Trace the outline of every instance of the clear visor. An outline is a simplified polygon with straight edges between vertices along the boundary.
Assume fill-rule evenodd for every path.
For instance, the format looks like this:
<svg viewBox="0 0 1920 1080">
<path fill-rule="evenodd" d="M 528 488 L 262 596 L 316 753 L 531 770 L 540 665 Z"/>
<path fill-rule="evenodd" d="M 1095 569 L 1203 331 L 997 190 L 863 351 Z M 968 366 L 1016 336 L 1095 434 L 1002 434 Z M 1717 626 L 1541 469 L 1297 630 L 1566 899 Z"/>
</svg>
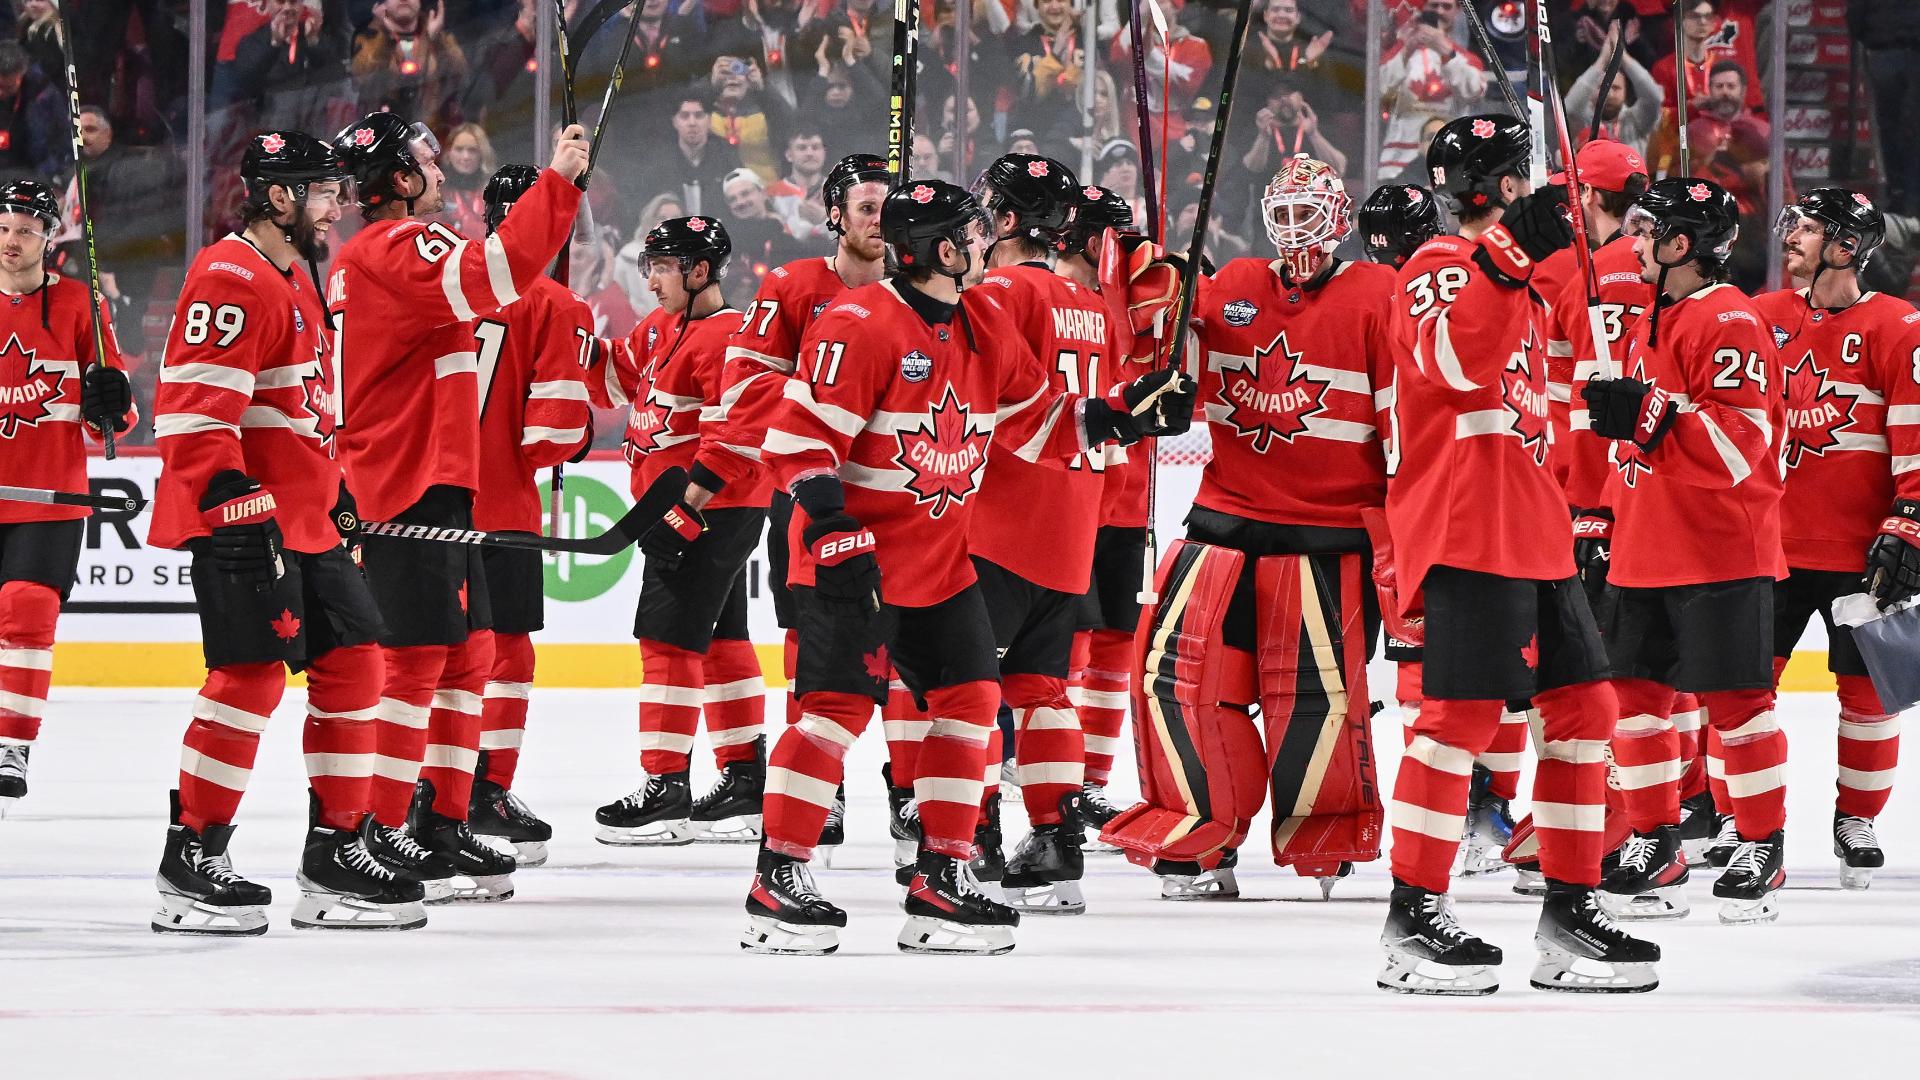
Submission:
<svg viewBox="0 0 1920 1080">
<path fill-rule="evenodd" d="M 1622 222 L 1621 231 L 1624 235 L 1637 238 L 1642 237 L 1660 238 L 1664 234 L 1664 230 L 1656 217 L 1644 208 L 1636 205 L 1629 208 Z"/>
<path fill-rule="evenodd" d="M 1345 231 L 1346 217 L 1342 196 L 1331 192 L 1287 192 L 1265 194 L 1262 199 L 1263 222 L 1269 239 L 1279 248 L 1285 250 L 1317 247 L 1337 238 Z"/>
<path fill-rule="evenodd" d="M 441 153 L 442 149 L 435 136 L 423 123 L 415 122 L 411 126 L 409 139 L 407 145 L 415 160 L 423 167 L 434 162 Z"/>
<path fill-rule="evenodd" d="M 1824 227 L 1816 220 L 1800 212 L 1798 206 L 1790 205 L 1782 208 L 1775 221 L 1773 228 L 1774 235 L 1784 241 L 1803 228 L 1811 228 L 1819 231 L 1824 235 Z"/>
<path fill-rule="evenodd" d="M 0 212 L 0 244 L 13 240 L 30 241 L 36 238 L 46 240 L 50 234 L 47 224 L 38 216 L 13 210 Z"/>
</svg>

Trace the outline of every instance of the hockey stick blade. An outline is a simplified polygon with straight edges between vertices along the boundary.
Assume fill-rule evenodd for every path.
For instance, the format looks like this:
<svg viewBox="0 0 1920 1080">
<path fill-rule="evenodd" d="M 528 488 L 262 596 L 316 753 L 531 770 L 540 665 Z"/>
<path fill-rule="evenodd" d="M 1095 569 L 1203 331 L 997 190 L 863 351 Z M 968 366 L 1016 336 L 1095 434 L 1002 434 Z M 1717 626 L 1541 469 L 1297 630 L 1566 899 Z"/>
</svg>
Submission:
<svg viewBox="0 0 1920 1080">
<path fill-rule="evenodd" d="M 80 506 L 97 509 L 139 512 L 147 507 L 147 501 L 139 498 L 78 493 L 46 489 L 0 485 L 0 500 L 56 505 Z"/>
<path fill-rule="evenodd" d="M 391 522 L 362 521 L 361 535 L 388 538 L 606 556 L 612 556 L 638 542 L 684 494 L 689 479 L 684 469 L 672 466 L 655 479 L 631 509 L 605 531 L 595 536 L 576 538 L 550 537 L 523 531 L 485 531 Z"/>
</svg>

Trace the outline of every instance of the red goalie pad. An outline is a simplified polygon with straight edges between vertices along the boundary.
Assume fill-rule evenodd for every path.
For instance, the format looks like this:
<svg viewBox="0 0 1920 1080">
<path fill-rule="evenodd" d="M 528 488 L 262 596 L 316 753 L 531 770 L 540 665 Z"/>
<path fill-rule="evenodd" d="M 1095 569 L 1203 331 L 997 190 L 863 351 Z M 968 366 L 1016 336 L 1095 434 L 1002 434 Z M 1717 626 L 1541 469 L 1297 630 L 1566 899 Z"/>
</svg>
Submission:
<svg viewBox="0 0 1920 1080">
<path fill-rule="evenodd" d="M 1360 590 L 1370 587 L 1357 554 L 1310 556 L 1270 556 L 1259 559 L 1255 578 L 1258 601 L 1258 677 L 1273 804 L 1272 844 L 1276 865 L 1293 866 L 1301 876 L 1331 877 L 1341 862 L 1372 861 L 1379 857 L 1384 813 L 1376 781 L 1370 733 L 1371 704 L 1366 684 L 1366 643 Z"/>
</svg>

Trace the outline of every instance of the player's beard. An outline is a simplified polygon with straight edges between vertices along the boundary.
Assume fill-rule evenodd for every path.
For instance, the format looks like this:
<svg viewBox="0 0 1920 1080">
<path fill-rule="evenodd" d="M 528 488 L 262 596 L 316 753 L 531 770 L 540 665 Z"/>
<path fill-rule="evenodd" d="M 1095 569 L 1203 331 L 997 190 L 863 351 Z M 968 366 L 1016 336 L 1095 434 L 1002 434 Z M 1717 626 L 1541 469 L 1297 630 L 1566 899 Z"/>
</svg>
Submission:
<svg viewBox="0 0 1920 1080">
<path fill-rule="evenodd" d="M 304 210 L 296 210 L 287 235 L 298 253 L 304 258 L 315 263 L 323 262 L 328 258 L 329 248 L 326 239 L 317 229 L 311 219 Z"/>
</svg>

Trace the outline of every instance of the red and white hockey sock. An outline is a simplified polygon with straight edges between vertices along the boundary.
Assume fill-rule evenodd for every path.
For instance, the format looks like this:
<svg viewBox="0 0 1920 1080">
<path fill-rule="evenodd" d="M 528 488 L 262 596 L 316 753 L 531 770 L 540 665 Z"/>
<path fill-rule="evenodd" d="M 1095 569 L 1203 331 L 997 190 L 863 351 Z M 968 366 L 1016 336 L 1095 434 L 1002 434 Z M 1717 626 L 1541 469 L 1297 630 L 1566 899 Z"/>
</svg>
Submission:
<svg viewBox="0 0 1920 1080">
<path fill-rule="evenodd" d="M 892 782 L 896 787 L 911 787 L 915 778 L 920 747 L 930 725 L 927 713 L 919 708 L 911 692 L 899 678 L 896 671 L 890 677 L 888 696 L 880 711 L 883 731 L 887 744 Z"/>
<path fill-rule="evenodd" d="M 1699 695 L 1713 731 L 1718 735 L 1724 762 L 1724 786 L 1742 839 L 1761 840 L 1784 826 L 1786 737 L 1778 725 L 1774 707 L 1776 694 L 1770 690 L 1706 692 Z"/>
<path fill-rule="evenodd" d="M 867 696 L 816 690 L 801 696 L 802 719 L 783 730 L 769 754 L 762 807 L 765 844 L 768 850 L 802 860 L 810 860 L 844 774 L 844 757 L 871 719 L 874 701 Z"/>
<path fill-rule="evenodd" d="M 1600 880 L 1600 863 L 1603 855 L 1608 785 L 1606 755 L 1609 737 L 1620 709 L 1613 687 L 1602 680 L 1545 691 L 1534 696 L 1533 703 L 1541 716 L 1542 736 L 1531 809 L 1540 848 L 1540 869 L 1547 878 L 1596 887 Z"/>
<path fill-rule="evenodd" d="M 39 582 L 16 580 L 0 584 L 0 744 L 31 745 L 36 739 L 47 702 L 52 669 L 52 651 L 60 600 L 57 591 Z"/>
<path fill-rule="evenodd" d="M 652 777 L 689 771 L 690 755 L 704 702 L 704 655 L 654 640 L 641 639 L 639 643 L 643 668 L 643 682 L 639 689 L 638 720 L 641 769 Z"/>
<path fill-rule="evenodd" d="M 1621 805 L 1633 829 L 1642 834 L 1679 821 L 1680 744 L 1669 714 L 1676 696 L 1671 688 L 1646 679 L 1616 679 L 1612 685 L 1621 715 L 1613 730 L 1611 742 L 1615 781 L 1621 793 Z"/>
<path fill-rule="evenodd" d="M 231 824 L 248 783 L 257 752 L 259 739 L 284 692 L 287 672 L 280 662 L 227 665 L 210 671 L 192 710 L 193 719 L 183 737 L 179 782 L 181 823 L 199 832 L 209 824 Z"/>
<path fill-rule="evenodd" d="M 1521 766 L 1527 754 L 1533 715 L 1531 708 L 1519 709 L 1508 707 L 1503 710 L 1500 724 L 1489 747 L 1476 757 L 1476 763 L 1491 772 L 1489 789 L 1492 794 L 1510 802 L 1517 798 Z"/>
<path fill-rule="evenodd" d="M 717 766 L 755 759 L 757 741 L 762 735 L 765 710 L 765 686 L 758 657 L 751 642 L 745 640 L 717 638 L 712 641 L 703 663 L 705 721 Z"/>
<path fill-rule="evenodd" d="M 1682 801 L 1691 798 L 1706 790 L 1705 719 L 1698 697 L 1689 693 L 1674 693 L 1670 716 L 1677 736 L 1681 758 L 1681 774 L 1677 792 Z"/>
<path fill-rule="evenodd" d="M 382 691 L 383 667 L 379 645 L 369 643 L 333 649 L 321 655 L 306 670 L 308 685 L 308 717 L 303 730 L 303 754 L 310 785 L 319 802 L 318 823 L 333 829 L 357 829 L 369 806 L 376 740 L 375 720 Z"/>
<path fill-rule="evenodd" d="M 1397 775 L 1389 819 L 1392 831 L 1391 864 L 1395 879 L 1435 892 L 1447 892 L 1451 867 L 1463 835 L 1473 760 L 1492 740 L 1501 721 L 1502 701 L 1425 700 Z"/>
<path fill-rule="evenodd" d="M 1085 738 L 1086 779 L 1096 786 L 1105 788 L 1121 747 L 1121 739 L 1130 705 L 1128 673 L 1132 663 L 1133 636 L 1130 632 L 1100 629 L 1091 632 L 1089 653 L 1083 675 L 1079 714 Z"/>
<path fill-rule="evenodd" d="M 1835 808 L 1843 815 L 1870 818 L 1879 816 L 1891 794 L 1899 747 L 1899 715 L 1886 713 L 1869 677 L 1841 675 L 1837 677 L 1840 708 L 1838 732 L 1838 793 Z"/>
<path fill-rule="evenodd" d="M 1708 786 L 1717 814 L 1731 814 L 1731 803 L 1725 780 L 1725 761 L 1719 735 L 1709 723 L 1705 728 L 1705 749 L 1706 771 Z"/>
<path fill-rule="evenodd" d="M 487 753 L 487 779 L 505 789 L 511 789 L 523 743 L 536 662 L 535 650 L 529 634 L 495 632 L 494 637 L 494 661 L 483 695 L 479 749 Z"/>
<path fill-rule="evenodd" d="M 927 696 L 931 723 L 919 754 L 914 792 L 922 823 L 924 847 L 957 858 L 970 858 L 973 852 L 973 839 L 985 790 L 984 773 L 990 761 L 997 771 L 998 757 L 989 758 L 991 737 L 997 733 L 996 715 L 1000 702 L 1000 686 L 984 680 L 933 689 Z"/>
<path fill-rule="evenodd" d="M 448 646 L 428 645 L 383 648 L 384 683 L 375 718 L 376 752 L 370 802 L 371 811 L 382 826 L 403 828 L 426 752 L 429 718 L 435 690 L 447 661 Z"/>
<path fill-rule="evenodd" d="M 434 788 L 433 810 L 440 815 L 463 822 L 468 818 L 474 769 L 477 764 L 484 687 L 493 666 L 493 632 L 488 629 L 470 631 L 465 641 L 449 649 L 447 661 L 433 696 L 429 718 L 428 741 L 421 774 Z"/>
<path fill-rule="evenodd" d="M 1399 703 L 1403 726 L 1403 747 L 1411 744 L 1423 702 L 1422 682 L 1423 666 L 1421 662 L 1398 662 L 1396 676 L 1396 697 Z"/>
<path fill-rule="evenodd" d="M 1002 691 L 1014 717 L 1017 757 L 1016 773 L 1031 825 L 1057 824 L 1061 821 L 1060 802 L 1063 797 L 1080 792 L 1085 776 L 1085 753 L 1080 721 L 1067 697 L 1063 678 L 1030 674 L 1009 674 L 1002 679 Z"/>
<path fill-rule="evenodd" d="M 787 686 L 785 697 L 786 711 L 786 723 L 790 726 L 798 722 L 801 714 L 798 694 L 796 688 L 798 648 L 799 635 L 797 629 L 790 628 L 785 631 L 783 641 L 783 671 Z"/>
</svg>

